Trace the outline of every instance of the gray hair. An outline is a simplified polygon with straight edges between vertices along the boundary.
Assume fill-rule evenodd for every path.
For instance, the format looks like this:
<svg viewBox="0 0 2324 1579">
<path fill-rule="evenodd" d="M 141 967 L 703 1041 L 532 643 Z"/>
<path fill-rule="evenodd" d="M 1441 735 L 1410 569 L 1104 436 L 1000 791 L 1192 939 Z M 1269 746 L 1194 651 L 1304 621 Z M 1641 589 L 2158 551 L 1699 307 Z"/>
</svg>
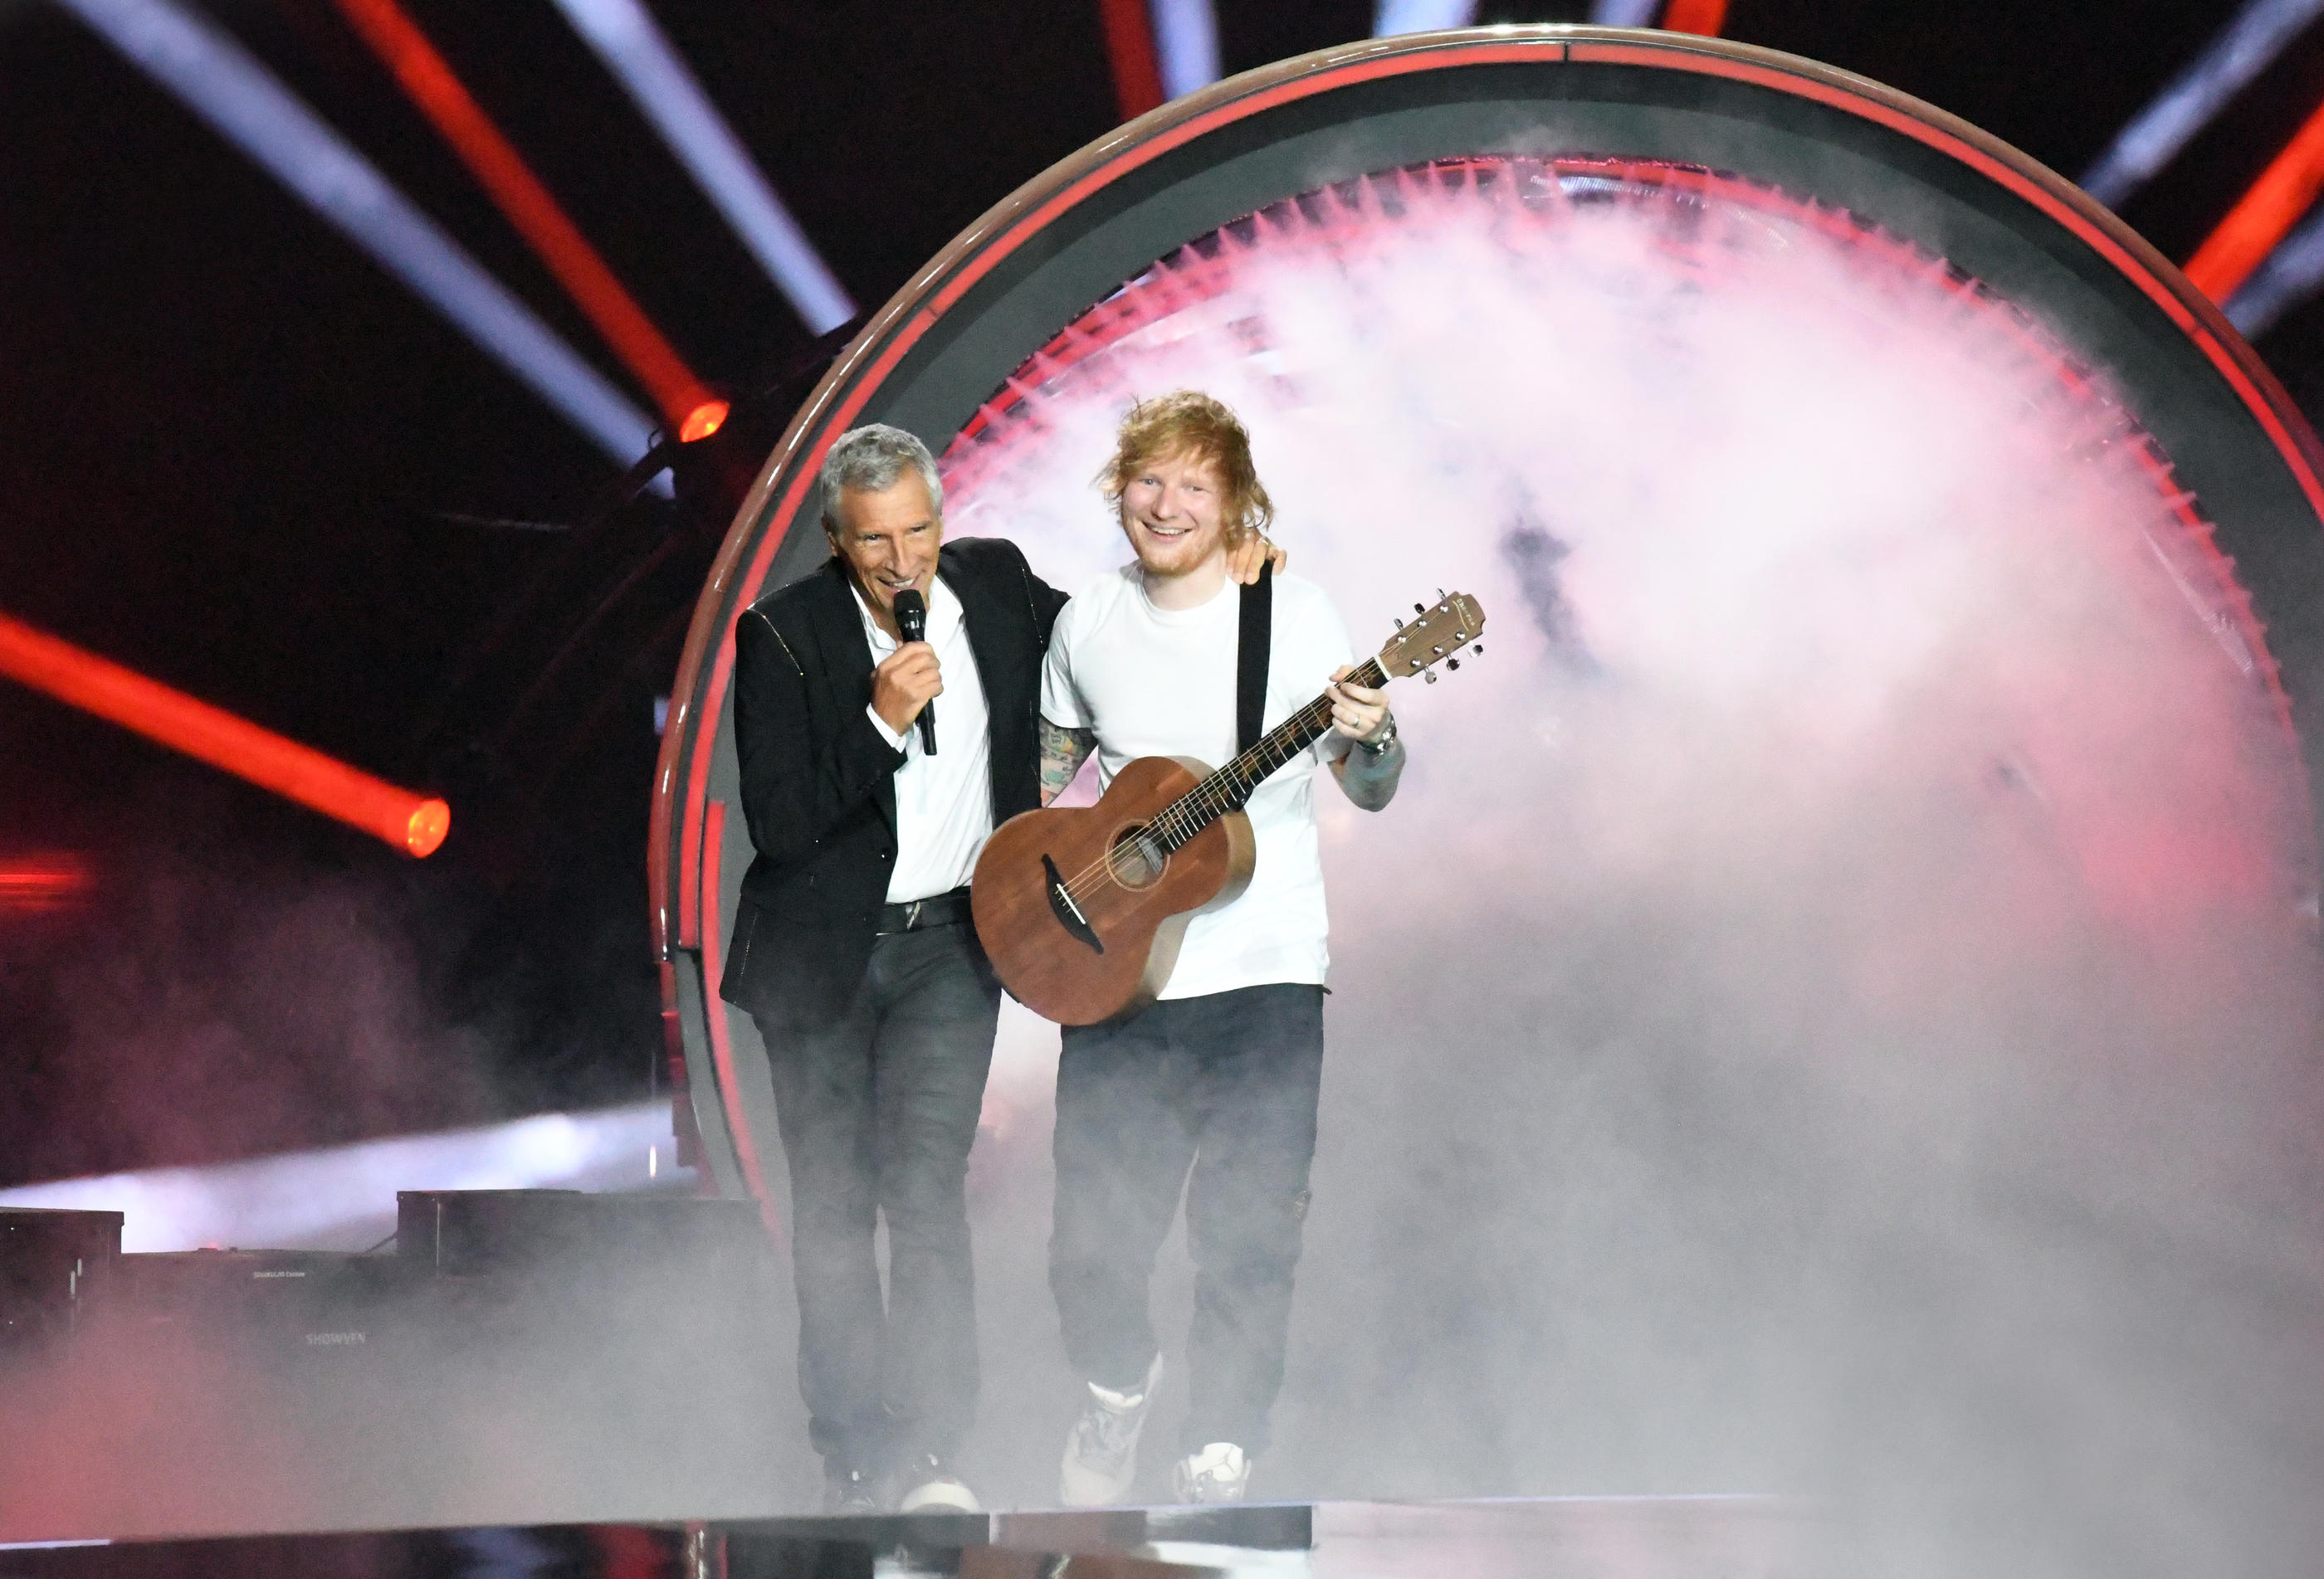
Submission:
<svg viewBox="0 0 2324 1579">
<path fill-rule="evenodd" d="M 917 471 L 926 485 L 933 511 L 940 517 L 943 507 L 943 488 L 932 454 L 918 436 L 881 423 L 854 428 L 842 435 L 828 450 L 819 474 L 823 502 L 823 519 L 826 533 L 837 533 L 836 507 L 843 489 L 878 492 L 895 485 L 908 466 Z"/>
</svg>

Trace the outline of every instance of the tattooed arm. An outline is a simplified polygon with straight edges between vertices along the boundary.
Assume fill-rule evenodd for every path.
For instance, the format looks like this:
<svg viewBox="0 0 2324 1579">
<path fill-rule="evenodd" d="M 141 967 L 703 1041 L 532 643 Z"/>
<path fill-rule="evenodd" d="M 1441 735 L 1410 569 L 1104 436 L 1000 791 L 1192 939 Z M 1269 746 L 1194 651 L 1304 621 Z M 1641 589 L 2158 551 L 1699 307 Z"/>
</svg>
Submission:
<svg viewBox="0 0 2324 1579">
<path fill-rule="evenodd" d="M 1039 721 L 1039 781 L 1041 803 L 1047 806 L 1072 783 L 1082 765 L 1094 748 L 1097 736 L 1093 729 L 1065 729 L 1044 718 Z"/>
</svg>

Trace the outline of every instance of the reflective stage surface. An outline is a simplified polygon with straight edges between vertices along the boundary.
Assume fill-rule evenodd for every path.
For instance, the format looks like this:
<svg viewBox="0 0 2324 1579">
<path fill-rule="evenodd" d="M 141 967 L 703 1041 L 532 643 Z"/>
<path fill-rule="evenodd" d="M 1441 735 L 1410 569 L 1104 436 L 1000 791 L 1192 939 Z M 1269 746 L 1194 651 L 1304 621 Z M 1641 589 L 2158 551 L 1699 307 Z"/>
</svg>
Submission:
<svg viewBox="0 0 2324 1579">
<path fill-rule="evenodd" d="M 604 1525 L 462 1529 L 0 1548 L 0 1579 L 188 1579 L 225 1574 L 303 1579 L 847 1579 L 926 1574 L 973 1579 L 1162 1579 L 1181 1575 L 1314 1575 L 1320 1579 L 1399 1579 L 1406 1575 L 1457 1575 L 1477 1579 L 1797 1579 L 1833 1572 L 1831 1532 L 1811 1507 L 1794 1501 L 1762 1497 L 1697 1496 L 1483 1501 L 1430 1503 L 1331 1502 L 954 1516 L 797 1519 L 716 1525 Z"/>
</svg>

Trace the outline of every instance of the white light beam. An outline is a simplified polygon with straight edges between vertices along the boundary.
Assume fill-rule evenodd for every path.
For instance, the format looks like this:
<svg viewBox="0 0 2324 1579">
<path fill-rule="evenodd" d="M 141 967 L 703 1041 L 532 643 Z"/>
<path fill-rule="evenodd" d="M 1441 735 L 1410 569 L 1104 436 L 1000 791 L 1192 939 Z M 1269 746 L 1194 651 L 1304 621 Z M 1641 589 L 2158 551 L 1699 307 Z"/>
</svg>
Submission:
<svg viewBox="0 0 2324 1579">
<path fill-rule="evenodd" d="M 276 178 L 305 203 L 429 303 L 594 441 L 621 466 L 627 467 L 647 450 L 656 424 L 561 340 L 237 42 L 208 19 L 173 0 L 60 0 L 60 4 Z"/>
<path fill-rule="evenodd" d="M 2312 298 L 2324 285 L 2324 211 L 2317 211 L 2303 221 L 2269 255 L 2225 304 L 2224 314 L 2246 339 L 2257 340 L 2285 313 Z"/>
<path fill-rule="evenodd" d="M 2243 87 L 2247 87 L 2324 8 L 2324 0 L 2248 0 L 2227 28 L 2128 124 L 2080 182 L 2085 190 L 2109 207 L 2116 207 L 2165 166 Z"/>
<path fill-rule="evenodd" d="M 1378 0 L 1373 36 L 1381 37 L 1466 27 L 1473 24 L 1478 8 L 1477 0 Z"/>
<path fill-rule="evenodd" d="M 1215 15 L 1210 0 L 1148 0 L 1157 54 L 1166 99 L 1176 99 L 1217 81 L 1221 69 Z"/>
<path fill-rule="evenodd" d="M 374 1140 L 315 1151 L 198 1167 L 166 1168 L 25 1186 L 0 1191 L 0 1207 L 120 1211 L 124 1215 L 123 1249 L 134 1253 L 181 1251 L 208 1246 L 277 1249 L 360 1249 L 394 1228 L 397 1190 L 561 1188 L 636 1191 L 659 1183 L 649 1158 L 667 1159 L 671 1146 L 671 1107 L 668 1099 L 592 1113 L 545 1115 L 477 1129 Z"/>
<path fill-rule="evenodd" d="M 1651 27 L 1660 11 L 1661 0 L 1594 0 L 1590 19 L 1593 24 L 1607 26 Z"/>
<path fill-rule="evenodd" d="M 819 335 L 854 317 L 857 308 L 640 0 L 555 0 L 560 10 L 613 75 L 696 181 L 718 207 L 807 326 Z"/>
</svg>

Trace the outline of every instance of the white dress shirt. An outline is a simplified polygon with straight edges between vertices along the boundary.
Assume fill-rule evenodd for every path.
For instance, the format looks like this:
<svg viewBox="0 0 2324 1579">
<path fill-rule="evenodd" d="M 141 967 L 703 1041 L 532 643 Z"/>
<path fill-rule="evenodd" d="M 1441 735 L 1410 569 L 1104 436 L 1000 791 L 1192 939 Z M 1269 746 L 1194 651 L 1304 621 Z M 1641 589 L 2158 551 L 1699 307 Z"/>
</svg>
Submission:
<svg viewBox="0 0 2324 1579">
<path fill-rule="evenodd" d="M 940 576 L 931 580 L 926 638 L 936 652 L 945 689 L 936 701 L 937 754 L 929 757 L 922 748 L 917 720 L 900 736 L 869 705 L 866 712 L 883 739 L 908 755 L 894 777 L 899 849 L 886 900 L 898 904 L 934 896 L 969 884 L 982 848 L 993 831 L 987 705 L 959 600 Z M 875 624 L 859 590 L 855 596 L 875 667 L 900 645 Z"/>
</svg>

